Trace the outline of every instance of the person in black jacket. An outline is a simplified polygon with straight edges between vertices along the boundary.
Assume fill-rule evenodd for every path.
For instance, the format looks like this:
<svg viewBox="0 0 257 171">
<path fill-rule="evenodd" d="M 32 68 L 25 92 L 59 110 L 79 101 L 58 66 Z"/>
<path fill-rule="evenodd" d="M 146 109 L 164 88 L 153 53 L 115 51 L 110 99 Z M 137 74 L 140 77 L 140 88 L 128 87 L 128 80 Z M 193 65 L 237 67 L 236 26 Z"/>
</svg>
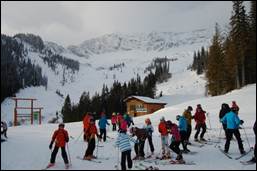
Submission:
<svg viewBox="0 0 257 171">
<path fill-rule="evenodd" d="M 221 105 L 221 109 L 219 115 L 219 119 L 222 119 L 225 115 L 227 113 L 231 111 L 231 110 L 228 104 L 224 103 Z M 224 123 L 222 123 L 223 128 L 225 133 L 226 138 L 227 136 L 227 125 Z"/>
</svg>

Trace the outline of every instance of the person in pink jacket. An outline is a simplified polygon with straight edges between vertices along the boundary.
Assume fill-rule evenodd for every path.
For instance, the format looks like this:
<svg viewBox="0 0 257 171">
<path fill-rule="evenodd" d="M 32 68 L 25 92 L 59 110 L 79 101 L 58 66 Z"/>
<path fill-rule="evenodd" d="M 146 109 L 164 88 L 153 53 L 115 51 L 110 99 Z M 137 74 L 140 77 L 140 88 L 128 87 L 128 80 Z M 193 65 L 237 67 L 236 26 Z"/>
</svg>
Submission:
<svg viewBox="0 0 257 171">
<path fill-rule="evenodd" d="M 111 118 L 111 122 L 113 127 L 113 129 L 111 130 L 116 131 L 117 118 L 116 113 L 113 113 Z"/>
<path fill-rule="evenodd" d="M 183 160 L 182 152 L 179 147 L 179 146 L 181 142 L 181 138 L 178 127 L 175 123 L 172 123 L 169 119 L 167 122 L 168 134 L 169 132 L 172 136 L 171 140 L 171 144 L 169 146 L 172 151 L 174 151 L 177 155 L 176 160 Z"/>
</svg>

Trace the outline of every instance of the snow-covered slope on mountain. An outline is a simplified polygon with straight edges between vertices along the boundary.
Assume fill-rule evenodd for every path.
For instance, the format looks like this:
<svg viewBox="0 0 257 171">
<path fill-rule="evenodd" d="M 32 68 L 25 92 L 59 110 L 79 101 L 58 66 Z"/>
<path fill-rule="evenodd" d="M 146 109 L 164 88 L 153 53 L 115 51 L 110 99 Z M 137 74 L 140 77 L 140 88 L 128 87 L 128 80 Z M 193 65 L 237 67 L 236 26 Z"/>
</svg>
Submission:
<svg viewBox="0 0 257 171">
<path fill-rule="evenodd" d="M 44 122 L 47 122 L 51 117 L 55 115 L 56 111 L 60 111 L 65 99 L 56 94 L 57 89 L 65 97 L 69 94 L 73 103 L 78 103 L 80 97 L 83 91 L 89 91 L 92 97 L 96 91 L 100 92 L 104 83 L 110 87 L 115 79 L 122 83 L 136 77 L 138 73 L 142 79 L 148 74 L 143 71 L 151 63 L 154 58 L 167 56 L 170 59 L 177 59 L 170 62 L 170 70 L 172 74 L 172 78 L 167 82 L 157 86 L 157 96 L 161 90 L 169 105 L 205 96 L 204 95 L 204 89 L 205 81 L 193 72 L 186 70 L 193 60 L 193 52 L 197 50 L 202 46 L 206 46 L 210 43 L 211 34 L 206 30 L 198 30 L 193 32 L 183 33 L 158 33 L 154 32 L 149 34 L 135 34 L 128 36 L 117 34 L 106 35 L 98 38 L 86 41 L 76 48 L 81 52 L 72 52 L 70 48 L 67 49 L 61 46 L 51 42 L 45 42 L 45 51 L 50 50 L 54 54 L 59 54 L 65 57 L 78 61 L 80 64 L 79 71 L 73 72 L 59 64 L 53 72 L 40 56 L 43 56 L 38 52 L 28 50 L 28 57 L 35 63 L 42 67 L 42 73 L 48 77 L 48 85 L 46 90 L 42 87 L 30 87 L 20 91 L 15 95 L 18 97 L 33 97 L 38 99 L 35 105 L 44 107 L 43 114 L 45 117 Z M 13 110 L 14 102 L 8 97 L 1 105 L 1 118 L 8 121 L 13 121 Z M 109 69 L 115 65 L 118 65 L 124 63 L 124 67 L 111 70 Z M 87 53 L 87 57 L 83 56 L 78 56 L 77 53 L 84 53 L 86 49 Z M 62 83 L 64 76 L 67 81 L 62 87 Z M 30 111 L 22 111 L 27 114 Z M 121 39 L 120 44 L 117 41 Z M 28 49 L 30 45 L 26 45 Z M 171 42 L 174 44 L 171 47 Z"/>
</svg>

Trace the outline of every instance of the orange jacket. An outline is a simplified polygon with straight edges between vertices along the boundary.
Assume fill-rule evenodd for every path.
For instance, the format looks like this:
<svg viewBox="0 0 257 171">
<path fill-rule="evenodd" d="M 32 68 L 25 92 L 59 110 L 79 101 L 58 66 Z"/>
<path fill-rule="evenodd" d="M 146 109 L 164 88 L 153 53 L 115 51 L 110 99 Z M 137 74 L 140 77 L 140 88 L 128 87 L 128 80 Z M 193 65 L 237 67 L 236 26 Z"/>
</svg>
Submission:
<svg viewBox="0 0 257 171">
<path fill-rule="evenodd" d="M 58 147 L 65 147 L 66 142 L 70 141 L 69 140 L 68 132 L 64 129 L 59 129 L 55 131 L 52 137 L 52 142 L 56 141 L 55 142 L 55 145 Z"/>
<path fill-rule="evenodd" d="M 166 123 L 164 122 L 160 122 L 159 126 L 157 127 L 160 129 L 158 129 L 162 136 L 167 136 L 168 135 L 168 131 L 166 127 Z"/>
<path fill-rule="evenodd" d="M 84 130 L 88 128 L 90 124 L 90 122 L 91 116 L 87 114 L 84 118 L 83 121 Z"/>
</svg>

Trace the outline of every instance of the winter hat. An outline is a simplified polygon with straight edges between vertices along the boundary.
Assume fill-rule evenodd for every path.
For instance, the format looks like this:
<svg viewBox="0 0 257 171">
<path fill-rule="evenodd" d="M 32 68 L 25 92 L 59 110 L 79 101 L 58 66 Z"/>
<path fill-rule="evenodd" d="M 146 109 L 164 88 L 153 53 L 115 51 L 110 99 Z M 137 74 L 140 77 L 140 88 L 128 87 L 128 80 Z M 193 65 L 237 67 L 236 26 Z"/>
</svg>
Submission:
<svg viewBox="0 0 257 171">
<path fill-rule="evenodd" d="M 64 123 L 60 123 L 59 126 L 59 127 L 63 127 L 64 128 L 65 127 Z"/>
<path fill-rule="evenodd" d="M 114 111 L 112 114 L 113 116 L 117 114 L 115 113 Z"/>
<path fill-rule="evenodd" d="M 192 110 L 194 109 L 190 106 L 188 106 L 187 110 L 193 111 Z"/>
</svg>

